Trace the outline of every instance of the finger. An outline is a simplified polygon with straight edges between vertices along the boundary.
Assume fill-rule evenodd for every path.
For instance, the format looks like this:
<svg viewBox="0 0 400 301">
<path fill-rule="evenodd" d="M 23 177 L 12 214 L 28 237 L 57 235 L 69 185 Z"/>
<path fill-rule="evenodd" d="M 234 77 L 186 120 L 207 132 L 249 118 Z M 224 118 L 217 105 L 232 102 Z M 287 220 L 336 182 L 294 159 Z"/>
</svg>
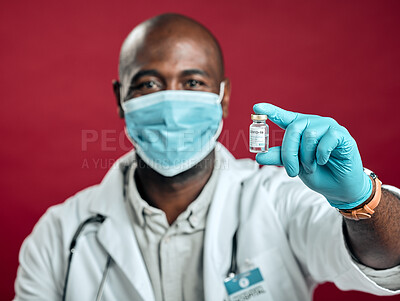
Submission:
<svg viewBox="0 0 400 301">
<path fill-rule="evenodd" d="M 320 165 L 325 165 L 328 161 L 332 152 L 341 142 L 343 138 L 343 136 L 337 129 L 330 127 L 326 133 L 323 136 L 318 144 L 316 152 L 316 156 L 317 162 Z"/>
<path fill-rule="evenodd" d="M 299 120 L 294 123 L 290 124 L 286 129 L 282 142 L 281 157 L 283 165 L 286 169 L 287 173 L 290 177 L 294 177 L 298 175 L 300 170 L 299 161 L 299 151 L 301 138 L 303 132 L 307 126 L 307 119 L 305 118 Z"/>
<path fill-rule="evenodd" d="M 292 123 L 301 114 L 289 111 L 287 111 L 278 107 L 268 103 L 258 103 L 253 106 L 253 109 L 256 114 L 262 114 L 267 115 L 269 119 L 280 127 L 284 129 L 286 129 L 288 125 Z"/>
<path fill-rule="evenodd" d="M 317 130 L 306 129 L 303 133 L 301 138 L 300 151 L 300 161 L 306 173 L 313 173 L 316 169 L 317 165 L 316 160 L 316 150 L 318 143 L 319 139 Z"/>
<path fill-rule="evenodd" d="M 278 147 L 273 147 L 269 149 L 267 153 L 258 153 L 256 156 L 256 160 L 259 164 L 264 165 L 274 165 L 281 166 L 283 165 L 281 159 L 281 148 L 280 146 Z"/>
</svg>

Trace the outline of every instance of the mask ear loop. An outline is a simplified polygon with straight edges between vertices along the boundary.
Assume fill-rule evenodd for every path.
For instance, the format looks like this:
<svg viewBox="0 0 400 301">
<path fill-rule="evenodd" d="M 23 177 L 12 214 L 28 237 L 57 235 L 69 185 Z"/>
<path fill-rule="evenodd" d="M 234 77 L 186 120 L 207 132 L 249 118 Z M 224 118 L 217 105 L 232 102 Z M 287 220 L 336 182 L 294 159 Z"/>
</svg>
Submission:
<svg viewBox="0 0 400 301">
<path fill-rule="evenodd" d="M 218 127 L 217 131 L 213 137 L 214 140 L 216 141 L 219 137 L 222 131 L 223 127 L 223 121 L 222 118 Z"/>
<path fill-rule="evenodd" d="M 213 140 L 216 141 L 219 137 L 222 131 L 223 127 L 223 120 L 221 119 L 217 130 L 213 137 Z M 219 94 L 218 103 L 221 103 L 223 99 L 224 95 L 225 81 L 222 81 L 220 84 L 220 90 Z"/>
<path fill-rule="evenodd" d="M 223 99 L 224 95 L 225 83 L 225 81 L 222 81 L 220 84 L 220 89 L 219 94 L 218 103 L 221 103 Z"/>
</svg>

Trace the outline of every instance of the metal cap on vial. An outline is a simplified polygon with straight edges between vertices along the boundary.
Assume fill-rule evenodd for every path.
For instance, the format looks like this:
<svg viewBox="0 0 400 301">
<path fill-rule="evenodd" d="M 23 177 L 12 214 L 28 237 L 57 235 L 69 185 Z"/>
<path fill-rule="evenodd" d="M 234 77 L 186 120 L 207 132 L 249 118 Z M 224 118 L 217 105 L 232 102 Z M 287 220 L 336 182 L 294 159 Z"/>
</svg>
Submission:
<svg viewBox="0 0 400 301">
<path fill-rule="evenodd" d="M 251 119 L 254 120 L 267 120 L 268 118 L 268 116 L 267 115 L 255 114 L 251 114 Z"/>
</svg>

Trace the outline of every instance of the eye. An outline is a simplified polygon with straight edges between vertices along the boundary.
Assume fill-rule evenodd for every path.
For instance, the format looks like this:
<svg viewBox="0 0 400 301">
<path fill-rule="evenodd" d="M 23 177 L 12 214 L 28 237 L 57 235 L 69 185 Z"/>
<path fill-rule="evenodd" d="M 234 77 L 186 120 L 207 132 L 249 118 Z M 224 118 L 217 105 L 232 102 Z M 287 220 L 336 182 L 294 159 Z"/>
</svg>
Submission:
<svg viewBox="0 0 400 301">
<path fill-rule="evenodd" d="M 144 82 L 143 82 L 134 87 L 134 89 L 154 89 L 160 86 L 154 81 L 146 81 Z"/>
<path fill-rule="evenodd" d="M 205 85 L 205 83 L 199 80 L 191 79 L 187 81 L 186 80 L 185 87 L 186 88 L 192 89 L 195 88 L 200 88 L 200 87 Z"/>
<path fill-rule="evenodd" d="M 158 91 L 162 89 L 162 85 L 159 81 L 155 80 L 146 80 L 134 85 L 132 85 L 129 89 L 127 98 L 134 97 L 138 97 L 138 96 L 147 94 L 152 93 Z"/>
</svg>

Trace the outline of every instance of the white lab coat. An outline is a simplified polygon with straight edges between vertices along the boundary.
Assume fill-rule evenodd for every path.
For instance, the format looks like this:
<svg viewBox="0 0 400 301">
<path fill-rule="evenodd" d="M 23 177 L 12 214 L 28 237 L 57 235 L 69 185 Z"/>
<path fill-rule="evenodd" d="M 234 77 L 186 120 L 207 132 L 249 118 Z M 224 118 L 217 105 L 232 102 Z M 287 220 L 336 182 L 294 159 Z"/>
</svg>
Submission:
<svg viewBox="0 0 400 301">
<path fill-rule="evenodd" d="M 400 291 L 393 291 L 380 287 L 363 274 L 354 263 L 346 248 L 342 232 L 342 219 L 339 213 L 329 205 L 323 197 L 305 187 L 300 180 L 289 178 L 282 168 L 266 167 L 259 169 L 257 164 L 249 159 L 237 160 L 219 143 L 217 149 L 217 164 L 220 174 L 207 219 L 204 247 L 204 281 L 205 299 L 209 301 L 225 300 L 226 294 L 223 282 L 230 265 L 233 234 L 240 223 L 238 235 L 238 264 L 241 271 L 254 267 L 260 267 L 272 300 L 311 300 L 313 289 L 317 283 L 332 281 L 342 290 L 358 290 L 380 295 L 392 295 Z M 83 190 L 62 204 L 50 208 L 40 220 L 29 237 L 24 241 L 20 254 L 20 265 L 16 282 L 16 300 L 60 300 L 64 283 L 70 242 L 79 224 L 89 217 L 99 213 L 107 217 L 103 224 L 91 224 L 83 232 L 78 240 L 69 278 L 67 300 L 81 301 L 94 300 L 102 277 L 108 253 L 113 259 L 105 286 L 103 300 L 114 301 L 137 300 L 154 300 L 151 283 L 127 213 L 123 195 L 123 167 L 135 157 L 132 151 L 116 162 L 100 184 Z M 197 275 L 191 275 L 195 282 Z"/>
</svg>

